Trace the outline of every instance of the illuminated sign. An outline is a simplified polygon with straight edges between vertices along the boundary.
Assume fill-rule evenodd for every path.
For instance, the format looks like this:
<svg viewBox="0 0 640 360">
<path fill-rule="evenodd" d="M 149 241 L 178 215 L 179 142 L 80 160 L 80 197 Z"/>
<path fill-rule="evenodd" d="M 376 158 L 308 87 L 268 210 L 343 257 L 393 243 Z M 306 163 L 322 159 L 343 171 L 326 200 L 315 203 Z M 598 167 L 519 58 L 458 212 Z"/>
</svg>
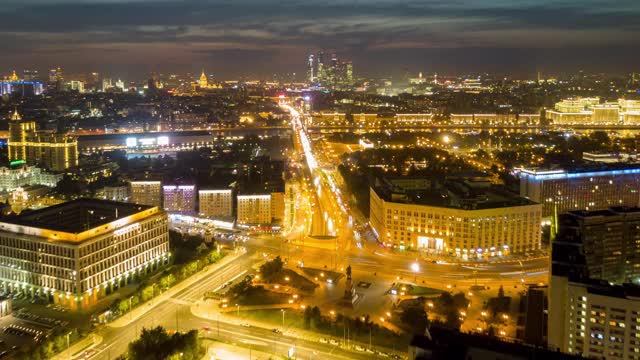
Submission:
<svg viewBox="0 0 640 360">
<path fill-rule="evenodd" d="M 10 166 L 13 166 L 25 164 L 27 162 L 24 160 L 15 160 L 10 162 Z"/>
<path fill-rule="evenodd" d="M 137 145 L 137 138 L 133 137 L 128 137 L 130 138 L 126 138 L 126 146 L 129 147 L 136 147 Z"/>
</svg>

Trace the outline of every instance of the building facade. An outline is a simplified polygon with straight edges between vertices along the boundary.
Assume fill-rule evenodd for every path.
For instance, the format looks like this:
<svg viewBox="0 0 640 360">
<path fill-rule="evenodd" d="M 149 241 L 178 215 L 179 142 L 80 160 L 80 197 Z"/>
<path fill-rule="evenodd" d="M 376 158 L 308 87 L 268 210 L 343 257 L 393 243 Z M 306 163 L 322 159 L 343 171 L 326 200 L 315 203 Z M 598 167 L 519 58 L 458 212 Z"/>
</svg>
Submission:
<svg viewBox="0 0 640 360">
<path fill-rule="evenodd" d="M 221 189 L 217 190 L 198 190 L 199 204 L 199 213 L 203 216 L 215 218 L 216 217 L 229 217 L 233 216 L 233 189 Z"/>
<path fill-rule="evenodd" d="M 135 274 L 168 261 L 169 251 L 167 215 L 157 207 L 90 199 L 80 199 L 31 212 L 27 214 L 5 218 L 0 223 L 0 280 L 4 289 L 13 292 L 19 291 L 46 296 L 51 300 L 75 308 L 89 306 L 111 289 L 130 280 Z"/>
<path fill-rule="evenodd" d="M 165 211 L 172 212 L 191 213 L 195 212 L 195 185 L 165 185 L 163 188 L 163 199 Z"/>
<path fill-rule="evenodd" d="M 54 174 L 48 173 L 34 166 L 22 166 L 13 168 L 1 167 L 0 170 L 0 191 L 11 191 L 17 188 L 32 185 L 42 185 L 50 187 L 55 187 L 62 178 L 63 174 Z"/>
<path fill-rule="evenodd" d="M 377 187 L 370 187 L 370 224 L 382 245 L 402 249 L 411 249 L 466 258 L 480 258 L 503 255 L 511 253 L 524 253 L 539 250 L 541 245 L 541 205 L 515 198 L 509 205 L 488 203 L 483 206 L 461 206 L 450 202 L 444 203 L 424 201 L 419 203 L 401 193 L 388 193 Z"/>
<path fill-rule="evenodd" d="M 160 181 L 132 181 L 130 184 L 131 190 L 130 195 L 131 193 L 130 203 L 162 207 L 162 186 Z"/>
<path fill-rule="evenodd" d="M 550 285 L 548 335 L 549 347 L 564 352 L 589 358 L 612 359 L 640 359 L 640 301 L 640 288 L 634 285 L 611 285 L 605 281 L 599 282 L 573 280 L 569 277 L 552 275 Z"/>
<path fill-rule="evenodd" d="M 271 194 L 258 194 L 254 195 L 237 195 L 237 220 L 238 224 L 249 225 L 264 225 L 271 224 L 272 220 L 271 207 Z"/>
<path fill-rule="evenodd" d="M 640 208 L 617 207 L 606 210 L 590 211 L 573 211 L 560 216 L 558 233 L 552 244 L 551 263 L 551 276 L 549 289 L 548 342 L 550 347 L 589 358 L 624 359 L 640 359 L 640 292 L 638 285 L 640 273 Z"/>
<path fill-rule="evenodd" d="M 542 204 L 543 217 L 551 217 L 557 209 L 558 214 L 573 210 L 600 210 L 618 206 L 624 206 L 635 207 L 640 205 L 640 166 L 600 166 L 581 169 L 563 170 L 521 169 L 517 170 L 520 179 L 520 195 Z"/>
<path fill-rule="evenodd" d="M 35 121 L 23 121 L 17 111 L 12 114 L 9 123 L 8 152 L 9 160 L 12 161 L 24 160 L 28 165 L 38 165 L 50 170 L 57 171 L 61 171 L 78 166 L 78 159 L 77 138 L 65 134 L 61 134 L 45 131 L 37 131 Z"/>
<path fill-rule="evenodd" d="M 600 103 L 600 98 L 596 97 L 584 98 L 573 98 L 565 99 L 555 104 L 554 109 L 546 110 L 546 117 L 556 126 L 586 125 L 590 126 L 615 125 L 632 125 L 636 124 L 640 118 L 640 101 L 636 100 L 620 99 L 616 102 L 610 102 Z"/>
</svg>

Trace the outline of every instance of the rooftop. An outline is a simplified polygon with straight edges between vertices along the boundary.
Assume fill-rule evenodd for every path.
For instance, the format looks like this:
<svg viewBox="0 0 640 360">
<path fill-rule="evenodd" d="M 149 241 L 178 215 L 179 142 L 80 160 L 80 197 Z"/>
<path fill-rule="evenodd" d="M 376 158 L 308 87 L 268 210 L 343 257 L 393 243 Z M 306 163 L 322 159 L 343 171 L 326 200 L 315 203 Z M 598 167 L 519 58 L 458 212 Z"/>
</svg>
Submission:
<svg viewBox="0 0 640 360">
<path fill-rule="evenodd" d="M 379 196 L 390 202 L 443 207 L 468 210 L 475 210 L 532 205 L 536 203 L 520 196 L 509 192 L 502 186 L 494 185 L 487 181 L 475 178 L 459 178 L 452 180 L 447 179 L 443 182 L 437 180 L 421 182 L 414 178 L 412 183 L 406 185 L 399 182 L 397 178 L 390 181 L 377 181 L 374 189 Z"/>
<path fill-rule="evenodd" d="M 5 217 L 0 221 L 6 223 L 69 233 L 78 234 L 90 229 L 95 228 L 132 215 L 151 208 L 151 206 L 103 200 L 82 198 L 42 209 L 28 212 L 17 215 Z"/>
</svg>

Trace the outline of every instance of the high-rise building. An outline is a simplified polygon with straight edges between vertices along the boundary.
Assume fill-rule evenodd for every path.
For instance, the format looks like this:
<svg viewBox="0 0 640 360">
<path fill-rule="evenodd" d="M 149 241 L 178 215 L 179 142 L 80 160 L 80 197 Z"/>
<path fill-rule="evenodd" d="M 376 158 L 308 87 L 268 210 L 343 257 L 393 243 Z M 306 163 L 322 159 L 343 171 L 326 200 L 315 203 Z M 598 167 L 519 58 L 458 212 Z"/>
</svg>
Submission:
<svg viewBox="0 0 640 360">
<path fill-rule="evenodd" d="M 73 90 L 80 92 L 78 93 L 84 93 L 85 89 L 84 86 L 84 82 L 76 80 L 72 80 L 70 83 L 70 87 L 72 91 Z"/>
<path fill-rule="evenodd" d="M 326 69 L 327 67 L 325 63 L 324 52 L 322 52 L 322 51 L 318 53 L 317 60 L 317 68 L 316 81 L 319 83 L 324 83 L 326 80 Z"/>
<path fill-rule="evenodd" d="M 237 221 L 239 224 L 250 225 L 264 225 L 271 224 L 272 220 L 272 216 L 271 212 L 272 208 L 271 203 L 271 194 L 253 194 L 251 195 L 237 195 Z"/>
<path fill-rule="evenodd" d="M 310 84 L 314 83 L 316 79 L 315 74 L 315 70 L 314 72 L 315 66 L 314 55 L 312 54 L 308 56 L 307 71 L 307 80 Z"/>
<path fill-rule="evenodd" d="M 163 188 L 163 194 L 164 210 L 170 212 L 191 213 L 195 212 L 195 185 L 165 185 Z"/>
<path fill-rule="evenodd" d="M 49 89 L 56 90 L 63 90 L 63 83 L 64 79 L 62 69 L 59 67 L 52 69 L 49 72 L 49 81 L 48 85 Z"/>
<path fill-rule="evenodd" d="M 131 195 L 130 202 L 135 204 L 139 204 L 153 206 L 162 207 L 162 186 L 160 181 L 131 181 L 130 185 L 131 187 Z"/>
<path fill-rule="evenodd" d="M 233 216 L 233 189 L 218 189 L 216 190 L 198 190 L 199 202 L 199 213 L 203 216 L 214 218 L 225 218 Z"/>
<path fill-rule="evenodd" d="M 640 289 L 637 285 L 640 273 L 640 208 L 620 208 L 595 211 L 574 211 L 560 217 L 558 234 L 552 245 L 552 263 L 549 289 L 548 342 L 551 348 L 589 358 L 624 359 L 635 359 L 640 351 L 640 327 L 633 324 L 640 324 Z"/>
<path fill-rule="evenodd" d="M 60 171 L 78 166 L 78 159 L 77 138 L 69 135 L 56 133 L 48 131 L 37 131 L 35 121 L 24 121 L 16 110 L 11 116 L 9 123 L 8 152 L 9 160 L 12 161 L 24 160 L 27 164 L 41 166 L 49 170 Z"/>
<path fill-rule="evenodd" d="M 354 85 L 353 64 L 349 61 L 340 61 L 336 53 L 332 53 L 329 61 L 325 62 L 325 54 L 321 50 L 315 58 L 314 55 L 310 55 L 307 59 L 307 79 L 310 83 L 319 85 L 329 89 L 348 89 Z M 313 64 L 315 60 L 317 64 Z"/>
<path fill-rule="evenodd" d="M 616 206 L 640 206 L 640 165 L 616 164 L 590 166 L 566 170 L 560 169 L 555 170 L 533 169 L 518 169 L 517 172 L 520 178 L 520 195 L 542 204 L 542 217 L 552 217 L 556 211 L 559 214 L 572 210 L 601 210 Z"/>
<path fill-rule="evenodd" d="M 0 280 L 4 291 L 25 293 L 47 297 L 50 301 L 67 305 L 72 308 L 88 308 L 107 293 L 107 289 L 116 287 L 132 280 L 136 274 L 144 274 L 149 269 L 154 269 L 168 262 L 169 250 L 167 215 L 157 207 L 92 199 L 80 199 L 15 216 L 5 217 L 0 222 Z"/>
<path fill-rule="evenodd" d="M 437 254 L 443 254 L 465 258 L 481 258 L 497 256 L 513 253 L 525 253 L 539 250 L 541 245 L 541 205 L 520 197 L 512 195 L 500 187 L 492 186 L 486 181 L 480 181 L 473 179 L 463 179 L 439 184 L 426 178 L 379 178 L 370 189 L 370 224 L 380 243 L 386 246 L 401 249 L 412 249 Z"/>
<path fill-rule="evenodd" d="M 115 84 L 115 87 L 120 90 L 123 91 L 125 91 L 125 86 L 124 82 L 120 79 L 118 79 Z"/>
<path fill-rule="evenodd" d="M 112 88 L 113 88 L 112 79 L 110 78 L 104 78 L 102 81 L 102 92 L 105 92 Z"/>
</svg>

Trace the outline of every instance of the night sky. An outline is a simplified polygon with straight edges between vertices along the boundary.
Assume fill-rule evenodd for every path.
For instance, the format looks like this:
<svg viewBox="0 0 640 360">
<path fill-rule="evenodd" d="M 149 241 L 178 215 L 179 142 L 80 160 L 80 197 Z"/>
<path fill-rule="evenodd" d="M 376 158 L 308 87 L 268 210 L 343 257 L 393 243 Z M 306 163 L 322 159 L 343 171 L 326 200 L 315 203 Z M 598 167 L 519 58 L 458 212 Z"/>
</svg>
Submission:
<svg viewBox="0 0 640 360">
<path fill-rule="evenodd" d="M 152 1 L 147 0 L 2 0 L 0 8 L 0 73 L 27 67 L 43 69 L 59 65 L 69 71 L 97 71 L 128 76 L 150 71 L 198 71 L 203 67 L 222 79 L 241 75 L 264 76 L 274 73 L 303 72 L 306 53 L 320 49 L 337 52 L 341 57 L 353 59 L 356 74 L 376 76 L 400 75 L 403 71 L 449 74 L 471 72 L 498 72 L 533 77 L 537 71 L 556 74 L 581 70 L 621 73 L 640 70 L 640 0 L 563 0 L 456 0 L 442 1 L 366 0 L 350 1 L 328 0 L 193 0 Z"/>
</svg>

